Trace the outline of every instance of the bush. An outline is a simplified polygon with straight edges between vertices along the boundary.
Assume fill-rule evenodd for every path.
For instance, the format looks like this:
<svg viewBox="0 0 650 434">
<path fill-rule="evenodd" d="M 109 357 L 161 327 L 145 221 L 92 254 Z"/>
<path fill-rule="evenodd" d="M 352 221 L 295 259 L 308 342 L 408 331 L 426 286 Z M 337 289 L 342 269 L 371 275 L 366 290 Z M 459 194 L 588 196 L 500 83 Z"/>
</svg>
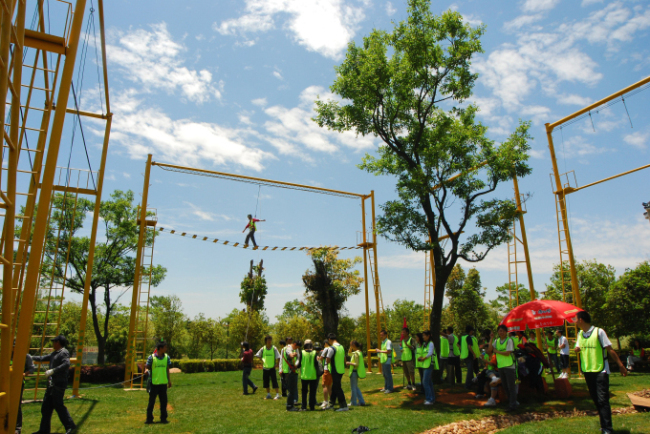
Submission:
<svg viewBox="0 0 650 434">
<path fill-rule="evenodd" d="M 123 382 L 125 373 L 125 364 L 119 365 L 82 365 L 81 368 L 80 383 L 94 383 L 111 384 Z M 72 365 L 69 371 L 69 383 L 71 386 L 74 376 L 74 368 Z M 139 367 L 139 372 L 141 372 L 141 367 Z"/>
</svg>

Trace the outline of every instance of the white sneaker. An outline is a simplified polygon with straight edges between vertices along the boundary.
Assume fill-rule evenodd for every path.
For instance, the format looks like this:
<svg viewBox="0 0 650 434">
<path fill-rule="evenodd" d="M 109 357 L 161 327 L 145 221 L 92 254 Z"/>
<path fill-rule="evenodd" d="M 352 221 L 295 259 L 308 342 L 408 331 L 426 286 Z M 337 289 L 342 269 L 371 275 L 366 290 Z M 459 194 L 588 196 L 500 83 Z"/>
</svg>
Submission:
<svg viewBox="0 0 650 434">
<path fill-rule="evenodd" d="M 334 411 L 340 412 L 345 411 L 349 411 L 349 408 L 347 407 L 344 407 L 340 408 Z"/>
<path fill-rule="evenodd" d="M 274 399 L 275 400 L 279 400 L 280 399 L 280 395 L 278 394 L 277 393 Z"/>
<path fill-rule="evenodd" d="M 495 400 L 491 397 L 490 397 L 488 401 L 483 405 L 489 407 L 495 406 L 497 405 Z"/>
<path fill-rule="evenodd" d="M 393 392 L 389 390 L 384 390 L 383 394 L 384 393 L 385 394 L 389 394 Z"/>
<path fill-rule="evenodd" d="M 424 405 L 427 406 L 433 405 L 433 402 L 427 401 L 426 402 L 425 400 Z"/>
</svg>

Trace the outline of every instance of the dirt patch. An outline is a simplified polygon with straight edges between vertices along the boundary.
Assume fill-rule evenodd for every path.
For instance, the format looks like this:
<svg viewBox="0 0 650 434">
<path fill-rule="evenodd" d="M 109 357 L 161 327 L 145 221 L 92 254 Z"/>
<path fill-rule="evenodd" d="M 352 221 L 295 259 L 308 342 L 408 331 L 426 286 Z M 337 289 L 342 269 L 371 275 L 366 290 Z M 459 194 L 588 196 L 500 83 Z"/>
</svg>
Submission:
<svg viewBox="0 0 650 434">
<path fill-rule="evenodd" d="M 437 427 L 427 431 L 421 434 L 477 434 L 481 433 L 492 434 L 509 427 L 529 422 L 538 422 L 558 418 L 578 417 L 587 416 L 598 416 L 597 411 L 579 411 L 574 409 L 573 411 L 560 411 L 541 413 L 527 413 L 519 415 L 500 415 L 487 417 L 482 419 L 462 421 Z M 632 414 L 637 412 L 633 407 L 612 410 L 612 415 L 628 414 Z"/>
<path fill-rule="evenodd" d="M 443 391 L 436 392 L 436 403 L 444 403 L 450 405 L 461 406 L 465 406 L 482 407 L 487 400 L 488 399 L 476 399 L 476 394 L 468 392 L 466 393 L 447 393 Z"/>
</svg>

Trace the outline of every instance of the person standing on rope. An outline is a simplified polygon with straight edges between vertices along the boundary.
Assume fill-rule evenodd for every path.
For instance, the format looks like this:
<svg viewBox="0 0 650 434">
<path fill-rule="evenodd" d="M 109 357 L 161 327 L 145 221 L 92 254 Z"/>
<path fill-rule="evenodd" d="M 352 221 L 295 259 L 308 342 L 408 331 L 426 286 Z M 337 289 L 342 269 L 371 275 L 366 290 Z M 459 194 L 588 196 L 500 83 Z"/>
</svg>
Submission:
<svg viewBox="0 0 650 434">
<path fill-rule="evenodd" d="M 42 416 L 39 431 L 33 434 L 50 434 L 52 411 L 56 411 L 59 418 L 65 429 L 65 434 L 73 434 L 76 430 L 76 426 L 71 417 L 64 403 L 64 397 L 67 386 L 70 363 L 70 355 L 66 348 L 67 340 L 62 334 L 51 339 L 54 352 L 43 356 L 33 356 L 32 359 L 37 362 L 49 362 L 49 368 L 45 373 L 48 384 L 42 404 L 41 411 Z"/>
<path fill-rule="evenodd" d="M 626 377 L 628 372 L 616 353 L 612 348 L 612 345 L 604 330 L 591 325 L 591 315 L 586 311 L 581 311 L 576 314 L 576 326 L 580 329 L 574 351 L 579 355 L 581 366 L 590 395 L 599 413 L 601 430 L 603 434 L 612 434 L 613 432 L 610 402 L 609 381 L 610 368 L 609 361 L 616 363 L 622 376 Z"/>
<path fill-rule="evenodd" d="M 256 353 L 255 357 L 263 360 L 263 386 L 267 392 L 266 399 L 271 399 L 270 387 L 271 382 L 276 393 L 274 400 L 278 400 L 280 398 L 278 384 L 276 373 L 277 372 L 281 356 L 276 347 L 272 345 L 272 337 L 268 334 L 265 338 L 265 345 Z"/>
<path fill-rule="evenodd" d="M 167 348 L 167 344 L 161 341 L 156 346 L 156 354 L 149 355 L 145 368 L 145 375 L 151 374 L 151 389 L 149 393 L 149 399 L 145 424 L 153 424 L 153 410 L 155 405 L 156 397 L 159 397 L 160 403 L 161 423 L 165 424 L 168 423 L 167 416 L 167 404 L 168 400 L 167 395 L 167 389 L 172 387 L 171 378 L 169 371 L 172 365 L 170 356 L 166 354 Z"/>
<path fill-rule="evenodd" d="M 241 232 L 244 233 L 249 228 L 249 232 L 245 240 L 245 246 L 249 245 L 249 243 L 251 240 L 253 244 L 256 248 L 257 246 L 254 235 L 255 235 L 256 227 L 256 223 L 259 222 L 265 222 L 265 220 L 262 220 L 254 218 L 250 213 L 247 217 L 248 217 L 248 223 L 244 230 Z"/>
</svg>

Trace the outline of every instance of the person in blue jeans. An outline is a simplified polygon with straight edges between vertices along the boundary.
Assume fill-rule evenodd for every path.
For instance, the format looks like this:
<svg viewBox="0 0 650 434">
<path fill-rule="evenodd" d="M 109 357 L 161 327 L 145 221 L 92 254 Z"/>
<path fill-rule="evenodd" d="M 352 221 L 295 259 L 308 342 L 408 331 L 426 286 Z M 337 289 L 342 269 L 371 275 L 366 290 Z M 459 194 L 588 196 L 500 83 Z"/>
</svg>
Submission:
<svg viewBox="0 0 650 434">
<path fill-rule="evenodd" d="M 360 378 L 363 379 L 366 375 L 366 371 L 362 353 L 361 350 L 361 345 L 357 340 L 352 340 L 350 346 L 350 352 L 351 360 L 345 363 L 350 367 L 350 383 L 352 395 L 351 398 L 351 406 L 365 406 L 365 402 L 361 390 L 359 389 L 358 382 Z"/>
<path fill-rule="evenodd" d="M 392 346 L 392 342 L 388 339 L 386 330 L 381 330 L 380 337 L 382 339 L 381 348 L 376 349 L 381 364 L 382 372 L 384 379 L 384 387 L 381 391 L 387 394 L 393 392 L 393 381 L 391 369 L 392 355 L 393 350 Z"/>
<path fill-rule="evenodd" d="M 253 368 L 253 351 L 251 350 L 248 342 L 242 342 L 242 349 L 243 351 L 241 360 L 243 367 L 243 375 L 242 379 L 243 385 L 243 395 L 249 395 L 248 388 L 250 385 L 254 394 L 258 388 L 253 382 L 250 378 L 251 373 Z"/>
<path fill-rule="evenodd" d="M 422 333 L 424 342 L 423 343 L 424 348 L 426 348 L 426 353 L 417 360 L 422 364 L 423 372 L 423 378 L 422 382 L 425 393 L 425 400 L 424 405 L 432 405 L 435 401 L 435 393 L 433 388 L 432 375 L 434 369 L 438 369 L 438 361 L 434 345 L 431 339 L 431 332 L 427 330 Z"/>
</svg>

